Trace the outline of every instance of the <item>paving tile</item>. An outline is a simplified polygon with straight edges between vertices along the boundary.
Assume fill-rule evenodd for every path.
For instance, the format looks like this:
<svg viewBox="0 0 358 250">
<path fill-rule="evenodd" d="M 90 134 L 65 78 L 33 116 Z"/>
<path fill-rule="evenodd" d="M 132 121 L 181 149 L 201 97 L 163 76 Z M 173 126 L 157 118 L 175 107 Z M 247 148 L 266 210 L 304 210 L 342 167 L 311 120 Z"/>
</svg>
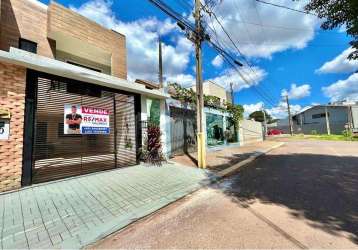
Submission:
<svg viewBox="0 0 358 250">
<path fill-rule="evenodd" d="M 181 167 L 169 163 L 160 168 L 156 167 L 137 166 L 106 172 L 35 186 L 5 195 L 0 195 L 0 218 L 0 225 L 2 225 L 2 247 L 7 248 L 64 248 L 76 248 L 82 246 L 107 233 L 111 233 L 114 228 L 123 226 L 131 221 L 152 211 L 176 198 L 184 195 L 195 187 L 203 180 L 208 178 L 207 172 L 198 169 Z"/>
</svg>

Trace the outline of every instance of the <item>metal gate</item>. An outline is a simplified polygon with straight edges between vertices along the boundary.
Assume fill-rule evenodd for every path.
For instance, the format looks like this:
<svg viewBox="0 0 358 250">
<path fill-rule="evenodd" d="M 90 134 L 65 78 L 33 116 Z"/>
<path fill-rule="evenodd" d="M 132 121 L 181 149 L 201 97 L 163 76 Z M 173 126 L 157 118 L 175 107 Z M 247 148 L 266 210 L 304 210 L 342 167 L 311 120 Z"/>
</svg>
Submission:
<svg viewBox="0 0 358 250">
<path fill-rule="evenodd" d="M 115 92 L 98 86 L 69 80 L 40 76 L 36 78 L 37 90 L 37 94 L 35 103 L 34 124 L 34 138 L 32 162 L 32 183 L 36 183 L 73 176 L 125 166 L 135 165 L 137 161 L 136 152 L 136 132 L 135 115 L 134 96 Z M 109 109 L 110 129 L 110 134 L 90 134 L 86 135 L 76 134 L 64 134 L 64 104 L 76 105 L 80 105 L 105 109 Z"/>
<path fill-rule="evenodd" d="M 174 107 L 170 107 L 170 111 L 171 137 L 171 155 L 173 156 L 195 151 L 196 149 L 196 116 L 195 111 L 191 110 Z"/>
</svg>

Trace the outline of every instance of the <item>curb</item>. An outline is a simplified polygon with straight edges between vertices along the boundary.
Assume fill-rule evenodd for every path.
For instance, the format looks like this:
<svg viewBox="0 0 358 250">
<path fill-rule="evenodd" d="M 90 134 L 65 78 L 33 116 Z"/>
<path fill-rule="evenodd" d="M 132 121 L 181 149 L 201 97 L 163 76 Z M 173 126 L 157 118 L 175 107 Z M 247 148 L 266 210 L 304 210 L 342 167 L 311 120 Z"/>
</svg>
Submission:
<svg viewBox="0 0 358 250">
<path fill-rule="evenodd" d="M 220 178 L 223 178 L 228 176 L 232 174 L 241 168 L 249 164 L 257 159 L 257 158 L 262 156 L 277 148 L 278 148 L 286 144 L 287 143 L 282 142 L 278 144 L 271 147 L 271 148 L 264 150 L 260 152 L 257 152 L 250 156 L 249 158 L 242 161 L 226 169 L 222 170 L 215 174 Z"/>
</svg>

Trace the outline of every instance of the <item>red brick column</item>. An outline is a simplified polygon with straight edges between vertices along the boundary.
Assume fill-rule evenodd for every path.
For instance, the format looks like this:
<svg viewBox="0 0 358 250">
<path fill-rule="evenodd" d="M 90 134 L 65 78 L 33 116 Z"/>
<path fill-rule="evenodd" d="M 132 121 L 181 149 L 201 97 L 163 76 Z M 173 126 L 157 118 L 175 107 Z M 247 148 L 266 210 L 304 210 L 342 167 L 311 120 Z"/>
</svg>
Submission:
<svg viewBox="0 0 358 250">
<path fill-rule="evenodd" d="M 0 61 L 0 107 L 2 108 L 9 109 L 11 113 L 10 126 L 10 135 L 9 140 L 0 140 L 0 191 L 5 191 L 21 187 L 21 183 L 23 143 L 23 132 L 24 120 L 25 98 L 26 72 L 25 68 L 9 64 L 1 63 Z"/>
</svg>

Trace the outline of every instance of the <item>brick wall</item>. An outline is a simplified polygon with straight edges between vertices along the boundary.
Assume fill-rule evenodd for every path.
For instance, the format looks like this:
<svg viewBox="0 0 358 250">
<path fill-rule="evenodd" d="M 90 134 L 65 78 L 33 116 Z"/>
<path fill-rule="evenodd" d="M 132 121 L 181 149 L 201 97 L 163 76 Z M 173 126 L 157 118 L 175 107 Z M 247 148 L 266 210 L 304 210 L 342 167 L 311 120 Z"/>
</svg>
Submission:
<svg viewBox="0 0 358 250">
<path fill-rule="evenodd" d="M 78 39 L 101 49 L 112 55 L 111 62 L 111 74 L 117 77 L 127 79 L 126 50 L 126 40 L 124 35 L 105 28 L 98 24 L 76 13 L 71 10 L 53 2 L 48 7 L 26 0 L 0 0 L 0 22 L 0 50 L 9 51 L 10 47 L 18 48 L 19 38 L 23 38 L 38 43 L 38 54 L 44 56 L 51 58 L 56 58 L 56 42 L 50 34 L 60 32 L 71 37 Z"/>
<path fill-rule="evenodd" d="M 82 16 L 77 13 L 52 1 L 48 8 L 48 33 L 49 37 L 59 32 L 93 45 L 106 51 L 112 55 L 112 75 L 117 77 L 127 79 L 126 53 L 126 40 L 124 35 L 105 28 L 98 24 Z"/>
<path fill-rule="evenodd" d="M 10 127 L 10 136 L 9 140 L 0 140 L 0 191 L 5 191 L 21 187 L 22 160 L 23 146 L 23 130 L 24 118 L 25 96 L 26 69 L 18 66 L 8 64 L 0 63 L 0 107 L 10 109 L 11 114 Z"/>
<path fill-rule="evenodd" d="M 10 47 L 18 48 L 19 41 L 19 37 L 38 43 L 38 54 L 48 57 L 54 58 L 54 54 L 55 42 L 47 38 L 47 9 L 36 4 L 30 1 L 18 0 L 1 0 L 1 24 L 0 49 L 8 52 Z"/>
</svg>

